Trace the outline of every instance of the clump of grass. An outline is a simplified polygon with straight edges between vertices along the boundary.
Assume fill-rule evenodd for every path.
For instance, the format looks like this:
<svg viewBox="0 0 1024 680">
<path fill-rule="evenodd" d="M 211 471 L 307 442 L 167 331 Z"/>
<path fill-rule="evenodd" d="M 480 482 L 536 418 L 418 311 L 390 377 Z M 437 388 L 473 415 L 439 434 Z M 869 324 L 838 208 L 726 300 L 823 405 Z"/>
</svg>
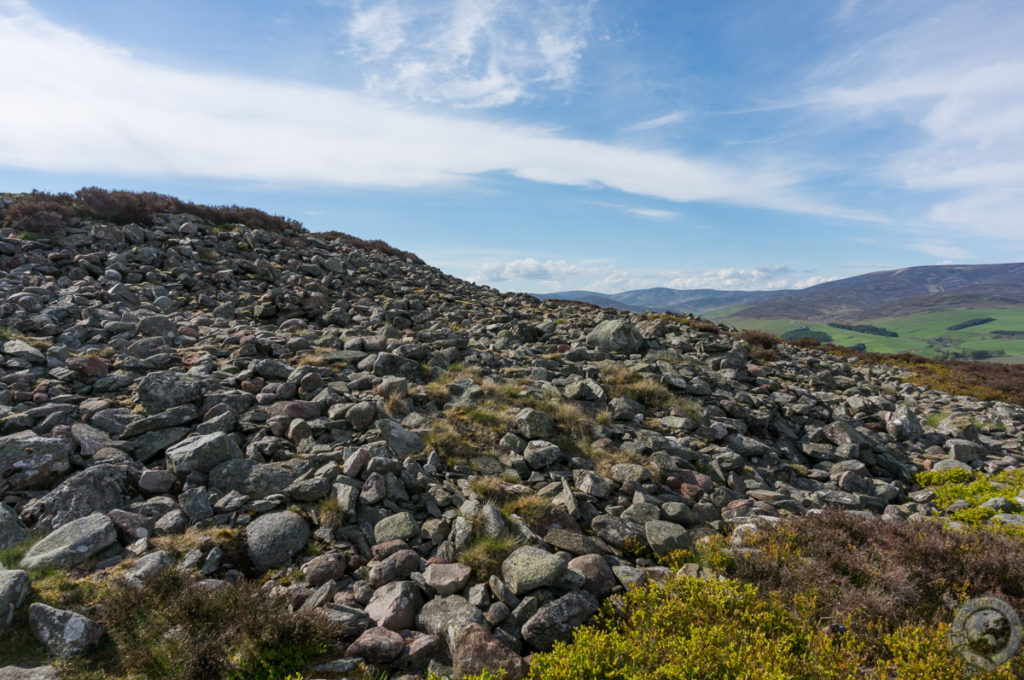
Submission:
<svg viewBox="0 0 1024 680">
<path fill-rule="evenodd" d="M 506 502 L 501 508 L 501 512 L 506 518 L 514 514 L 522 518 L 530 528 L 535 530 L 547 517 L 549 513 L 554 507 L 550 500 L 535 494 L 519 496 Z"/>
<path fill-rule="evenodd" d="M 497 445 L 500 433 L 491 427 L 476 423 L 463 411 L 449 411 L 441 418 L 434 421 L 426 439 L 427 444 L 435 448 L 439 454 L 450 461 L 465 462 L 487 450 L 493 450 Z"/>
<path fill-rule="evenodd" d="M 595 421 L 593 416 L 582 406 L 577 403 L 558 399 L 559 400 L 542 400 L 535 402 L 534 408 L 546 412 L 553 420 L 557 429 L 564 434 L 574 438 L 583 438 L 588 436 L 592 430 Z"/>
<path fill-rule="evenodd" d="M 950 417 L 950 414 L 945 412 L 932 412 L 927 415 L 924 420 L 924 424 L 931 427 L 936 427 L 940 423 Z"/>
<path fill-rule="evenodd" d="M 482 498 L 485 502 L 500 503 L 504 502 L 509 496 L 509 492 L 501 479 L 492 476 L 474 477 L 469 481 L 469 485 L 473 492 Z"/>
<path fill-rule="evenodd" d="M 602 382 L 611 398 L 622 397 L 627 397 L 650 408 L 659 409 L 668 409 L 675 406 L 682 406 L 687 400 L 675 394 L 667 387 L 658 381 L 655 377 L 634 372 L 625 367 L 621 362 L 609 362 L 603 362 L 601 366 Z"/>
<path fill-rule="evenodd" d="M 391 395 L 385 399 L 384 410 L 386 414 L 393 417 L 398 416 L 403 416 L 408 415 L 411 411 L 410 407 L 406 398 L 398 395 Z"/>
<path fill-rule="evenodd" d="M 619 463 L 627 463 L 645 466 L 648 461 L 642 454 L 625 450 L 617 447 L 588 446 L 585 453 L 586 457 L 594 463 L 598 473 L 608 476 L 612 468 Z"/>
<path fill-rule="evenodd" d="M 295 360 L 295 364 L 299 366 L 325 366 L 328 362 L 324 356 L 334 351 L 332 348 L 324 347 L 313 347 L 312 349 L 306 350 Z"/>
<path fill-rule="evenodd" d="M 211 589 L 198 587 L 184 574 L 175 569 L 166 569 L 139 589 L 122 582 L 111 583 L 104 591 L 99 617 L 116 649 L 119 662 L 127 672 L 149 678 L 198 679 L 211 677 L 263 680 L 281 680 L 302 669 L 314 658 L 329 651 L 328 641 L 336 637 L 334 626 L 317 612 L 303 611 L 292 612 L 285 601 L 264 596 L 253 581 Z"/>
<path fill-rule="evenodd" d="M 474 539 L 459 553 L 458 561 L 472 569 L 474 576 L 481 580 L 486 580 L 492 575 L 498 574 L 502 563 L 506 557 L 522 544 L 518 538 L 510 535 L 502 538 L 495 538 L 484 536 L 480 536 Z"/>
<path fill-rule="evenodd" d="M 224 527 L 215 527 L 201 530 L 190 526 L 185 532 L 178 534 L 170 534 L 151 538 L 150 543 L 156 550 L 165 550 L 178 557 L 196 548 L 211 548 L 219 545 L 222 549 L 237 550 L 242 540 L 240 532 Z"/>
<path fill-rule="evenodd" d="M 7 569 L 15 569 L 20 561 L 32 546 L 43 537 L 31 535 L 19 543 L 9 548 L 0 549 L 0 563 L 4 564 Z"/>
<path fill-rule="evenodd" d="M 332 496 L 329 496 L 321 501 L 317 508 L 317 519 L 320 526 L 332 529 L 340 527 L 344 525 L 346 521 L 346 514 L 342 509 L 337 499 Z"/>
</svg>

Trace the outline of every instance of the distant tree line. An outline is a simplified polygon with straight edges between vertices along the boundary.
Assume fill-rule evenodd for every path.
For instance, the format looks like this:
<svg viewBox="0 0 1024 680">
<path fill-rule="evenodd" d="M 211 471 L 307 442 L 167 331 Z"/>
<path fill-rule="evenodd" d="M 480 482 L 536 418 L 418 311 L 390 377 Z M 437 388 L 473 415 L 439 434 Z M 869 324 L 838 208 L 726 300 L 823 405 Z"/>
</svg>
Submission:
<svg viewBox="0 0 1024 680">
<path fill-rule="evenodd" d="M 995 318 L 989 317 L 984 317 L 982 318 L 976 318 L 968 320 L 950 326 L 945 330 L 954 331 L 985 324 L 996 320 Z"/>
<path fill-rule="evenodd" d="M 887 337 L 899 337 L 898 333 L 881 327 L 865 324 L 848 324 L 837 322 L 830 322 L 827 324 L 831 327 L 850 331 Z"/>
<path fill-rule="evenodd" d="M 829 334 L 822 331 L 814 331 L 804 327 L 787 331 L 780 336 L 786 340 L 791 340 L 812 339 L 822 343 L 832 343 L 833 339 Z"/>
</svg>

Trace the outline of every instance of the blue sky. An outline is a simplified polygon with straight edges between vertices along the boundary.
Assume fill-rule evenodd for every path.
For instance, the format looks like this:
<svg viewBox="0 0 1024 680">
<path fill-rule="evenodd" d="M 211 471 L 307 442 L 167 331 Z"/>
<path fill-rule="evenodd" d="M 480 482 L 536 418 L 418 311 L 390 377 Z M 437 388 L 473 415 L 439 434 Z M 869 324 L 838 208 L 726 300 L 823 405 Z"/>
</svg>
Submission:
<svg viewBox="0 0 1024 680">
<path fill-rule="evenodd" d="M 1024 261 L 1024 5 L 1017 1 L 858 0 L 782 1 L 428 0 L 126 1 L 0 0 L 0 190 L 73 190 L 86 185 L 160 191 L 198 202 L 243 204 L 294 217 L 313 230 L 334 228 L 410 250 L 449 273 L 507 290 L 541 292 L 583 288 L 608 292 L 653 286 L 753 289 L 796 287 L 879 269 L 946 262 Z"/>
</svg>

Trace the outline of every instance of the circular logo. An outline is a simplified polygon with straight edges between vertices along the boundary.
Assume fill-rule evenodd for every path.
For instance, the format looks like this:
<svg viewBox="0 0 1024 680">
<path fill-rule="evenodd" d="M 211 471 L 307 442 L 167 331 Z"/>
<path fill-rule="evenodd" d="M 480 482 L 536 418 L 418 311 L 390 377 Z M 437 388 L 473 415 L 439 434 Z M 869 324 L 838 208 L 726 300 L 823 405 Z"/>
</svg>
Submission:
<svg viewBox="0 0 1024 680">
<path fill-rule="evenodd" d="M 980 597 L 969 600 L 957 612 L 950 630 L 950 640 L 953 647 L 961 657 L 979 670 L 990 671 L 1006 662 L 1020 649 L 1022 642 L 1022 628 L 1020 619 L 1011 605 L 1003 600 L 995 597 Z"/>
</svg>

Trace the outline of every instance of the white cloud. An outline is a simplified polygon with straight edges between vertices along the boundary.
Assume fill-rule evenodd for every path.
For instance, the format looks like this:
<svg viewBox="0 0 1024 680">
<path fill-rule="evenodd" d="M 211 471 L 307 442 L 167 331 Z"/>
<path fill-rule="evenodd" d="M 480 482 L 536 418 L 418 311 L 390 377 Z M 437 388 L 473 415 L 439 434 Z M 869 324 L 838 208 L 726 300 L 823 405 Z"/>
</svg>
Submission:
<svg viewBox="0 0 1024 680">
<path fill-rule="evenodd" d="M 371 98 L 335 89 L 249 77 L 189 72 L 145 62 L 124 51 L 56 25 L 19 4 L 0 4 L 0 63 L 18 65 L 0 70 L 0 165 L 34 170 L 100 172 L 148 176 L 208 177 L 282 184 L 376 187 L 428 187 L 467 181 L 478 174 L 502 172 L 527 180 L 573 186 L 606 186 L 629 193 L 680 202 L 709 201 L 852 219 L 881 221 L 876 215 L 841 208 L 804 196 L 798 187 L 804 178 L 795 170 L 761 170 L 748 164 L 732 166 L 707 160 L 565 137 L 537 128 L 425 114 L 393 107 Z"/>
<path fill-rule="evenodd" d="M 659 117 L 639 122 L 625 128 L 628 131 L 646 131 L 680 123 L 686 120 L 689 116 L 689 112 L 685 111 L 675 111 Z"/>
<path fill-rule="evenodd" d="M 484 263 L 469 280 L 484 282 L 503 282 L 512 280 L 527 281 L 535 281 L 547 283 L 557 283 L 566 281 L 576 276 L 592 274 L 596 269 L 585 265 L 574 265 L 562 260 L 557 261 L 549 260 L 542 262 L 530 257 L 505 262 L 495 261 Z"/>
<path fill-rule="evenodd" d="M 635 270 L 615 266 L 605 261 L 572 263 L 563 259 L 542 261 L 529 257 L 507 260 L 492 260 L 481 266 L 467 278 L 471 280 L 509 290 L 527 290 L 533 292 L 545 292 L 571 290 L 585 290 L 602 293 L 615 293 L 631 290 L 659 287 L 679 289 L 759 290 L 799 289 L 837 279 L 780 265 L 746 268 L 724 268 L 707 270 L 683 271 L 645 269 Z"/>
<path fill-rule="evenodd" d="M 536 87 L 560 89 L 573 84 L 590 27 L 589 2 L 570 0 L 551 2 L 544 0 L 447 0 L 430 4 L 417 0 L 387 0 L 356 8 L 348 25 L 351 47 L 363 58 L 368 92 L 375 94 L 400 95 L 415 101 L 477 107 L 503 106 L 529 96 Z"/>
<path fill-rule="evenodd" d="M 678 274 L 669 280 L 666 286 L 671 288 L 688 289 L 710 288 L 724 290 L 774 290 L 790 288 L 803 288 L 833 279 L 829 277 L 817 276 L 799 278 L 799 273 L 786 266 L 775 265 L 752 268 L 725 268 L 682 273 Z"/>
<path fill-rule="evenodd" d="M 348 33 L 354 45 L 368 59 L 380 59 L 389 56 L 401 47 L 405 41 L 405 33 L 404 29 L 407 18 L 395 2 L 385 2 L 366 10 L 356 12 L 348 26 Z"/>
</svg>

